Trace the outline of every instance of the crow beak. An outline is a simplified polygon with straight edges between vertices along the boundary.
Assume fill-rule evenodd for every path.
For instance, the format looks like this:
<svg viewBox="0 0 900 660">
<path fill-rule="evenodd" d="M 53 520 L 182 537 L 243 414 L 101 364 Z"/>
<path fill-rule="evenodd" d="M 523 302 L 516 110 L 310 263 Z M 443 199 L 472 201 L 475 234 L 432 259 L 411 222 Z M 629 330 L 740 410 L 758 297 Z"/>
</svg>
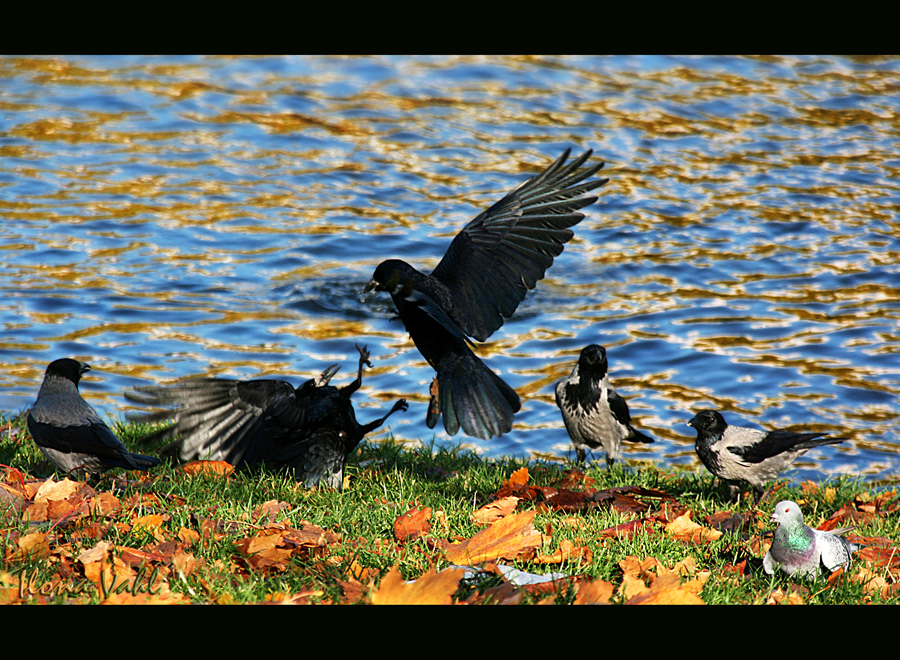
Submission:
<svg viewBox="0 0 900 660">
<path fill-rule="evenodd" d="M 80 373 L 83 374 L 92 370 L 89 364 L 83 363 L 82 363 L 80 367 Z"/>
<path fill-rule="evenodd" d="M 363 293 L 368 293 L 376 287 L 377 283 L 374 279 L 368 282 L 363 291 Z"/>
</svg>

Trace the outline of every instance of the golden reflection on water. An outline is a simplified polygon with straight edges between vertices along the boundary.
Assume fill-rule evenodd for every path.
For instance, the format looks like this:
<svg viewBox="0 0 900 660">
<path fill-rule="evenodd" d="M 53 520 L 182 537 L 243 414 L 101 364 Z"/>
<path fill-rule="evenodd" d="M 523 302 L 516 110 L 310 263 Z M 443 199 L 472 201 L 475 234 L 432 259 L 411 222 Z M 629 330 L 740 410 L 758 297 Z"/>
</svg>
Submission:
<svg viewBox="0 0 900 660">
<path fill-rule="evenodd" d="M 633 411 L 656 435 L 684 447 L 685 433 L 670 417 L 701 405 L 737 410 L 749 417 L 793 401 L 861 423 L 851 433 L 855 445 L 884 451 L 888 439 L 866 445 L 869 428 L 888 438 L 897 424 L 900 286 L 885 279 L 865 281 L 870 270 L 894 270 L 900 262 L 896 154 L 900 113 L 884 99 L 900 97 L 896 71 L 850 70 L 848 61 L 805 71 L 784 58 L 743 59 L 731 70 L 677 64 L 659 71 L 601 58 L 456 56 L 423 58 L 306 58 L 304 67 L 238 68 L 233 78 L 221 74 L 243 58 L 217 57 L 174 61 L 52 57 L 0 57 L 0 75 L 11 83 L 0 104 L 11 120 L 0 154 L 0 169 L 11 181 L 42 184 L 37 194 L 5 195 L 0 183 L 0 215 L 9 228 L 0 250 L 8 259 L 6 291 L 27 291 L 42 303 L 0 309 L 7 389 L 31 393 L 56 345 L 108 347 L 100 363 L 111 375 L 152 380 L 169 378 L 179 362 L 143 364 L 124 349 L 160 344 L 203 374 L 309 375 L 301 358 L 338 361 L 348 375 L 355 359 L 315 345 L 361 337 L 380 344 L 363 388 L 374 399 L 428 400 L 416 381 L 404 392 L 378 384 L 399 369 L 422 381 L 419 356 L 383 301 L 362 300 L 358 294 L 373 265 L 403 245 L 415 265 L 432 268 L 461 225 L 498 197 L 498 188 L 540 171 L 547 161 L 528 146 L 546 143 L 591 146 L 607 161 L 608 184 L 560 261 L 543 282 L 531 326 L 508 324 L 477 351 L 489 361 L 504 359 L 533 409 L 554 407 L 552 384 L 570 371 L 579 343 L 601 337 L 608 347 L 630 356 L 613 374 Z M 723 358 L 720 377 L 747 384 L 743 391 L 689 378 L 694 367 L 666 361 L 679 353 Z M 122 107 L 88 103 L 69 112 L 44 111 L 41 88 L 63 98 L 65 90 L 122 99 Z M 316 314 L 275 290 L 298 283 L 300 304 L 339 287 L 348 290 Z M 894 395 L 894 404 L 838 401 L 840 388 Z M 353 66 L 394 67 L 394 72 L 352 89 Z M 453 79 L 452 73 L 500 64 L 520 82 L 512 86 L 505 75 Z M 871 97 L 874 103 L 841 108 L 828 91 L 837 85 L 840 98 Z M 667 346 L 657 361 L 635 352 L 644 341 Z M 93 390 L 93 397 L 120 406 L 119 392 Z M 72 302 L 81 296 L 101 307 L 84 313 Z M 522 428 L 545 428 L 547 420 L 524 418 Z M 833 416 L 811 428 L 839 431 Z M 871 188 L 839 174 L 878 179 Z M 749 65 L 772 68 L 772 76 L 753 75 Z M 21 255 L 45 250 L 51 253 L 31 262 Z M 857 363 L 859 355 L 878 355 L 882 361 Z M 15 95 L 15 84 L 28 84 L 28 94 Z M 810 391 L 813 382 L 836 390 Z"/>
</svg>

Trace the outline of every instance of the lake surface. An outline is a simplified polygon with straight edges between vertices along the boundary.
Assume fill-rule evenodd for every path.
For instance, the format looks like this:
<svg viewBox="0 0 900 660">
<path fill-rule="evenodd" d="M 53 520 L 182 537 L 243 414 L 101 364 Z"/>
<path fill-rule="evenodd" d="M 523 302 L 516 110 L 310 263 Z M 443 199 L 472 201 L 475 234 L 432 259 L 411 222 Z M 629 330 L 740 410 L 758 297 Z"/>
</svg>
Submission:
<svg viewBox="0 0 900 660">
<path fill-rule="evenodd" d="M 398 438 L 471 446 L 484 454 L 565 458 L 574 455 L 553 397 L 553 383 L 568 374 L 582 346 L 596 342 L 608 347 L 612 381 L 628 402 L 636 425 L 657 438 L 655 445 L 626 445 L 624 458 L 697 466 L 689 420 L 700 408 L 719 408 L 731 424 L 815 430 L 844 435 L 849 442 L 810 451 L 788 475 L 799 479 L 851 473 L 872 481 L 896 478 L 900 464 L 900 185 L 900 59 L 828 57 L 200 57 L 0 57 L 0 412 L 16 413 L 32 404 L 47 362 L 69 355 L 93 364 L 81 391 L 111 421 L 131 410 L 121 393 L 137 384 L 164 383 L 183 376 L 282 377 L 298 384 L 336 361 L 343 367 L 332 384 L 349 383 L 356 369 L 356 343 L 369 345 L 373 365 L 354 400 L 361 422 L 377 417 L 401 396 L 412 405 L 388 421 Z M 558 157 L 566 147 L 594 150 L 610 180 L 547 276 L 478 352 L 524 399 L 512 433 L 488 442 L 429 430 L 424 422 L 432 371 L 412 346 L 386 295 L 361 293 L 382 258 L 399 257 L 427 271 L 437 263 L 455 233 L 478 212 Z"/>
</svg>

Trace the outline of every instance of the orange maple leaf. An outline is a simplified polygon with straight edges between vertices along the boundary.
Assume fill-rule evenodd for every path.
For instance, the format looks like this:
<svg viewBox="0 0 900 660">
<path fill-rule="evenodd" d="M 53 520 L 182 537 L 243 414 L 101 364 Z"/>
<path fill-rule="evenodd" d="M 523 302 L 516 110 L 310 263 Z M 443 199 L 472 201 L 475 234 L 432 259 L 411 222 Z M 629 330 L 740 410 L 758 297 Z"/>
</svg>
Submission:
<svg viewBox="0 0 900 660">
<path fill-rule="evenodd" d="M 452 603 L 452 597 L 465 573 L 464 569 L 446 569 L 438 573 L 431 569 L 416 580 L 409 583 L 404 582 L 396 565 L 382 579 L 378 589 L 371 594 L 371 604 L 448 605 Z"/>
<path fill-rule="evenodd" d="M 463 563 L 476 564 L 499 559 L 513 559 L 531 554 L 542 542 L 542 535 L 533 527 L 533 520 L 537 511 L 531 510 L 503 517 L 469 539 L 458 543 L 446 545 L 443 550 L 448 560 L 454 563 Z"/>
<path fill-rule="evenodd" d="M 412 508 L 397 518 L 394 523 L 394 536 L 399 541 L 413 540 L 426 534 L 431 530 L 430 518 L 432 510 L 430 507 Z"/>
<path fill-rule="evenodd" d="M 198 474 L 205 473 L 213 475 L 228 476 L 234 471 L 234 467 L 230 464 L 224 461 L 209 461 L 201 460 L 187 463 L 181 466 L 179 470 L 186 474 Z"/>
</svg>

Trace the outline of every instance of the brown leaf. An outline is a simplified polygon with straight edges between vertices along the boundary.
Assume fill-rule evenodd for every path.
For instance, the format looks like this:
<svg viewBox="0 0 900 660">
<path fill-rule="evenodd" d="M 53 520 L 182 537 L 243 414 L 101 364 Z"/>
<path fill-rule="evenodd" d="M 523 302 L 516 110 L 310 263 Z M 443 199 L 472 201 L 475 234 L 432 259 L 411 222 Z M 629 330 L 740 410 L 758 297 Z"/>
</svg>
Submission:
<svg viewBox="0 0 900 660">
<path fill-rule="evenodd" d="M 204 473 L 213 475 L 227 476 L 234 472 L 234 467 L 230 464 L 224 461 L 192 461 L 181 466 L 179 470 L 186 474 L 200 474 Z"/>
<path fill-rule="evenodd" d="M 409 510 L 397 518 L 394 523 L 394 533 L 395 539 L 399 542 L 403 542 L 416 539 L 427 534 L 431 530 L 430 518 L 432 509 L 429 507 L 417 507 Z"/>
<path fill-rule="evenodd" d="M 693 562 L 681 562 L 672 570 L 666 568 L 655 557 L 648 557 L 640 561 L 631 555 L 618 563 L 623 570 L 623 581 L 620 592 L 628 604 L 704 604 L 698 595 L 708 576 L 707 572 L 683 583 L 679 574 L 690 574 L 695 568 Z"/>
<path fill-rule="evenodd" d="M 508 496 L 496 500 L 483 506 L 474 512 L 472 517 L 475 522 L 481 524 L 490 524 L 512 513 L 517 507 L 520 498 L 515 496 Z"/>
<path fill-rule="evenodd" d="M 542 542 L 542 536 L 533 526 L 533 520 L 536 512 L 532 510 L 506 516 L 494 523 L 471 538 L 459 543 L 445 545 L 444 554 L 450 562 L 460 564 L 476 564 L 499 559 L 514 559 L 531 554 Z"/>
<path fill-rule="evenodd" d="M 543 564 L 556 563 L 561 563 L 567 561 L 579 561 L 590 562 L 592 557 L 592 551 L 588 548 L 584 546 L 580 546 L 576 547 L 572 542 L 567 539 L 563 539 L 560 543 L 556 551 L 550 555 L 538 554 L 532 561 Z"/>
<path fill-rule="evenodd" d="M 285 502 L 276 500 L 268 500 L 255 508 L 251 515 L 251 519 L 258 524 L 274 523 L 279 513 L 290 510 L 291 505 Z"/>
<path fill-rule="evenodd" d="M 665 531 L 671 536 L 679 540 L 698 544 L 715 540 L 722 536 L 722 532 L 706 527 L 700 525 L 691 519 L 692 512 L 689 510 L 665 526 Z"/>
<path fill-rule="evenodd" d="M 605 604 L 610 602 L 614 593 L 614 584 L 600 579 L 596 579 L 591 581 L 578 581 L 576 584 L 576 595 L 573 604 L 578 605 Z"/>
<path fill-rule="evenodd" d="M 416 580 L 408 584 L 404 582 L 396 565 L 383 578 L 377 590 L 371 594 L 371 604 L 446 605 L 452 604 L 452 597 L 465 573 L 464 569 L 446 569 L 437 574 L 432 568 Z"/>
<path fill-rule="evenodd" d="M 66 500 L 77 492 L 81 486 L 81 482 L 72 481 L 65 477 L 62 481 L 57 482 L 49 477 L 38 489 L 32 501 L 36 503 Z"/>
</svg>

